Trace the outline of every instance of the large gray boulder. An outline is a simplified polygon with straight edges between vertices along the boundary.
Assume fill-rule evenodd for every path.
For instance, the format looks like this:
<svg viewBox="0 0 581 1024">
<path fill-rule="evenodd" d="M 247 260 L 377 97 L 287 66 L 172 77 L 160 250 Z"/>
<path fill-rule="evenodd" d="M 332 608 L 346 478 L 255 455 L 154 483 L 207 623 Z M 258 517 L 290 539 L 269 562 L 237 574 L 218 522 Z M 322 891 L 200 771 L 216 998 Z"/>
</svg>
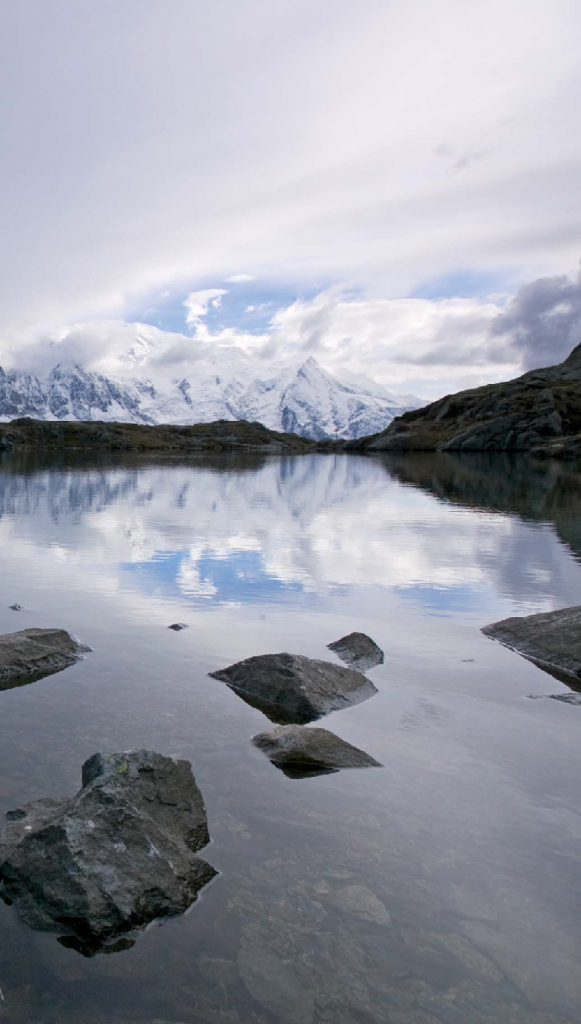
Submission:
<svg viewBox="0 0 581 1024">
<path fill-rule="evenodd" d="M 188 909 L 201 889 L 217 872 L 195 854 L 210 841 L 204 801 L 192 775 L 190 762 L 143 750 L 135 752 L 93 755 L 82 767 L 82 789 L 70 800 L 40 800 L 7 814 L 8 823 L 0 838 L 0 885 L 3 897 L 15 902 L 22 920 L 36 930 L 59 932 L 61 942 L 88 956 L 130 946 L 134 940 L 131 934 L 157 917 L 176 915 Z"/>
<path fill-rule="evenodd" d="M 360 632 L 353 632 L 328 645 L 329 649 L 334 651 L 346 664 L 359 671 L 364 672 L 384 662 L 384 651 L 367 635 Z"/>
<path fill-rule="evenodd" d="M 343 768 L 381 767 L 380 763 L 363 751 L 338 737 L 326 729 L 307 727 L 296 725 L 283 725 L 256 735 L 253 739 L 254 745 L 268 756 L 271 762 L 291 778 L 301 778 L 333 772 Z"/>
<path fill-rule="evenodd" d="M 552 612 L 520 617 L 511 617 L 489 625 L 481 629 L 484 634 L 497 640 L 543 667 L 576 679 L 581 679 L 581 606 L 574 606 Z"/>
<path fill-rule="evenodd" d="M 374 695 L 377 691 L 374 685 L 361 673 L 323 661 L 286 653 L 280 653 L 252 657 L 223 669 L 209 674 L 214 678 L 224 681 L 250 704 L 258 708 L 273 722 L 303 724 L 317 719 L 330 712 L 357 704 Z"/>
<path fill-rule="evenodd" d="M 5 689 L 61 671 L 77 662 L 90 648 L 82 644 L 63 629 L 49 628 L 29 628 L 16 632 L 0 635 L 0 689 Z"/>
</svg>

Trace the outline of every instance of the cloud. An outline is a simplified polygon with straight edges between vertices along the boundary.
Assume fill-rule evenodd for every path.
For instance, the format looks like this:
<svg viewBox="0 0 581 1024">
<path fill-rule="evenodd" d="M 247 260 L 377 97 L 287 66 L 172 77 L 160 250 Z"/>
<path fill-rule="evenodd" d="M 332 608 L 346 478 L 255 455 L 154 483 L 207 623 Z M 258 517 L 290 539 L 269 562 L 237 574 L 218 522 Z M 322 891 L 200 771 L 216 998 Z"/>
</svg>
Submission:
<svg viewBox="0 0 581 1024">
<path fill-rule="evenodd" d="M 208 288 L 190 293 L 184 302 L 192 335 L 159 330 L 151 325 L 111 320 L 78 325 L 47 337 L 13 355 L 13 365 L 39 373 L 49 372 L 57 363 L 75 362 L 90 370 L 117 375 L 188 375 L 200 361 L 211 361 L 220 350 L 229 349 L 229 358 L 260 360 L 261 364 L 304 361 L 313 354 L 325 368 L 341 377 L 363 372 L 386 388 L 431 398 L 467 387 L 512 377 L 530 368 L 564 359 L 581 337 L 581 273 L 574 278 L 564 276 L 540 279 L 521 287 L 511 299 L 497 294 L 484 299 L 464 297 L 387 299 L 364 295 L 337 285 L 279 307 L 261 330 L 247 330 L 245 314 L 260 306 L 240 307 L 240 325 L 214 327 L 207 314 L 228 294 L 223 288 Z"/>
<path fill-rule="evenodd" d="M 189 294 L 183 303 L 187 310 L 186 319 L 186 324 L 190 326 L 194 326 L 199 323 L 200 319 L 207 314 L 210 304 L 215 308 L 220 307 L 222 296 L 228 294 L 227 290 L 216 288 L 210 288 L 193 292 Z"/>
<path fill-rule="evenodd" d="M 511 337 L 491 337 L 491 327 L 503 309 L 498 301 L 467 298 L 431 299 L 384 299 L 360 297 L 339 288 L 333 288 L 320 293 L 310 300 L 298 300 L 275 314 L 270 323 L 268 338 L 261 338 L 259 353 L 264 357 L 314 354 L 322 363 L 334 371 L 364 372 L 382 384 L 412 390 L 421 378 L 427 395 L 458 389 L 467 374 L 476 375 L 477 382 L 516 375 L 520 369 L 520 354 L 515 351 Z"/>
<path fill-rule="evenodd" d="M 237 274 L 229 277 L 225 278 L 226 283 L 236 284 L 243 283 L 251 282 L 257 279 L 255 276 L 250 274 Z"/>
<path fill-rule="evenodd" d="M 11 100 L 3 118 L 0 265 L 0 347 L 19 346 L 68 324 L 126 316 L 129 308 L 144 308 L 153 301 L 134 302 L 188 280 L 194 290 L 244 275 L 281 282 L 298 292 L 320 282 L 340 281 L 386 299 L 411 294 L 419 283 L 467 268 L 501 274 L 506 291 L 531 278 L 561 273 L 578 259 L 581 206 L 578 112 L 581 99 L 578 59 L 581 7 L 573 0 L 493 0 L 482 6 L 438 0 L 438 46 L 434 42 L 433 0 L 391 5 L 380 0 L 335 0 L 330 21 L 327 5 L 301 0 L 248 0 L 244 4 L 146 0 L 58 1 L 58 18 L 46 0 L 4 5 L 0 46 L 0 89 Z M 433 153 L 444 140 L 452 156 L 437 160 Z"/>
<path fill-rule="evenodd" d="M 564 360 L 575 346 L 581 342 L 581 269 L 574 278 L 563 275 L 538 279 L 521 287 L 502 313 L 495 318 L 491 330 L 492 336 L 499 339 L 509 338 L 511 344 L 521 357 L 524 369 L 529 369 L 553 364 Z"/>
</svg>

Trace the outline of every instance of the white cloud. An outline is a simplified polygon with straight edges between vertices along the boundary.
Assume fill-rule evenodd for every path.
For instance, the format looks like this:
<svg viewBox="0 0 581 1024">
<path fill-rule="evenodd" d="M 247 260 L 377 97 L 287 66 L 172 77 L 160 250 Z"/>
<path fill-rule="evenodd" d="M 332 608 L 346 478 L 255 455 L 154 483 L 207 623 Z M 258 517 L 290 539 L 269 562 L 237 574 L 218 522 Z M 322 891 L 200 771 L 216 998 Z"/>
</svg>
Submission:
<svg viewBox="0 0 581 1024">
<path fill-rule="evenodd" d="M 211 306 L 218 307 L 226 290 L 210 288 L 191 293 L 184 303 L 193 336 L 159 330 L 147 324 L 101 321 L 73 326 L 12 355 L 17 368 L 46 373 L 58 362 L 77 362 L 90 369 L 118 376 L 147 373 L 153 377 L 165 370 L 171 375 L 193 373 L 193 364 L 212 359 L 217 349 L 229 349 L 231 357 L 250 355 L 264 362 L 299 361 L 314 355 L 327 369 L 343 378 L 362 372 L 387 388 L 431 398 L 453 391 L 511 377 L 530 367 L 560 361 L 581 339 L 581 277 L 557 276 L 527 283 L 509 300 L 498 294 L 482 300 L 473 298 L 425 299 L 388 299 L 359 296 L 338 285 L 307 299 L 301 298 L 277 310 L 261 333 L 234 326 L 213 329 L 205 319 Z M 262 307 L 249 305 L 246 313 Z"/>
<path fill-rule="evenodd" d="M 247 274 L 237 274 L 226 278 L 225 281 L 232 284 L 245 283 L 254 281 L 257 278 L 253 275 Z"/>
<path fill-rule="evenodd" d="M 381 0 L 334 0 L 332 20 L 327 5 L 300 0 L 248 0 L 244 4 L 177 2 L 169 7 L 155 0 L 93 3 L 58 0 L 58 18 L 44 0 L 5 5 L 0 42 L 0 89 L 11 99 L 3 121 L 0 265 L 0 345 L 4 349 L 73 322 L 126 315 L 129 297 L 169 288 L 179 281 L 217 282 L 245 275 L 304 286 L 341 279 L 383 299 L 410 294 L 421 281 L 466 268 L 497 273 L 507 290 L 532 277 L 565 272 L 577 262 L 581 221 L 578 43 L 581 9 L 575 0 L 491 0 L 486 6 L 438 0 L 436 29 L 433 0 L 391 5 Z"/>
<path fill-rule="evenodd" d="M 355 298 L 339 287 L 332 287 L 307 300 L 299 299 L 276 312 L 264 333 L 253 333 L 231 327 L 213 331 L 200 319 L 196 324 L 194 336 L 201 342 L 222 346 L 237 346 L 262 359 L 305 359 L 312 354 L 333 373 L 359 372 L 363 369 L 367 375 L 389 388 L 393 385 L 404 391 L 418 390 L 427 397 L 435 397 L 451 390 L 517 375 L 521 369 L 522 354 L 514 345 L 513 333 L 508 332 L 502 337 L 492 336 L 493 324 L 503 311 L 500 301 L 457 298 L 440 300 Z"/>
<path fill-rule="evenodd" d="M 312 354 L 334 374 L 364 372 L 389 389 L 396 385 L 398 391 L 414 391 L 429 398 L 463 387 L 516 375 L 521 369 L 522 354 L 511 331 L 496 339 L 491 332 L 504 309 L 494 301 L 482 302 L 472 299 L 429 300 L 421 299 L 387 300 L 350 298 L 336 287 L 307 300 L 299 300 L 279 310 L 264 331 L 256 334 L 234 326 L 214 330 L 203 320 L 210 304 L 222 298 L 211 289 L 190 296 L 188 319 L 193 335 L 162 331 L 145 324 L 133 324 L 120 321 L 100 321 L 78 325 L 30 346 L 12 357 L 18 368 L 38 373 L 48 372 L 58 363 L 79 363 L 86 369 L 118 376 L 147 373 L 153 377 L 164 369 L 173 375 L 191 372 L 194 363 L 211 357 L 216 348 L 238 349 L 263 361 L 305 360 Z"/>
<path fill-rule="evenodd" d="M 492 374 L 504 377 L 518 373 L 521 359 L 512 351 L 509 338 L 493 344 L 490 337 L 491 325 L 502 309 L 496 303 L 462 298 L 434 301 L 423 299 L 348 299 L 333 289 L 307 302 L 298 301 L 273 317 L 272 345 L 279 351 L 297 349 L 314 356 L 336 370 L 343 368 L 355 372 L 363 367 L 368 375 L 386 385 L 397 384 L 405 389 L 412 388 L 418 378 L 425 380 L 425 393 L 431 397 L 430 383 L 438 394 L 453 388 L 458 377 L 469 372 L 483 375 L 488 380 Z"/>
<path fill-rule="evenodd" d="M 220 307 L 222 295 L 227 294 L 227 290 L 216 288 L 211 288 L 193 292 L 189 294 L 182 304 L 187 308 L 186 323 L 191 326 L 196 325 L 202 317 L 206 315 L 211 304 L 214 308 Z"/>
</svg>

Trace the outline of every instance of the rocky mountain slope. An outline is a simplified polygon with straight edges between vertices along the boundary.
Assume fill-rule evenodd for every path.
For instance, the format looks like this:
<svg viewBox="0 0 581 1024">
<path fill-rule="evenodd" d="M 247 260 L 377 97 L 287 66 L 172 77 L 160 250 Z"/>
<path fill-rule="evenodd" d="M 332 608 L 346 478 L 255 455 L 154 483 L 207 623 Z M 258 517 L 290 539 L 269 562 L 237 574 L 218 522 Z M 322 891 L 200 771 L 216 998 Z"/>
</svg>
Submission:
<svg viewBox="0 0 581 1024">
<path fill-rule="evenodd" d="M 572 456 L 581 452 L 581 375 L 581 345 L 578 345 L 564 362 L 555 366 L 530 371 L 515 380 L 469 390 L 445 397 L 423 408 L 408 412 L 394 420 L 386 429 L 375 436 L 356 443 L 357 447 L 371 450 L 510 451 L 537 451 L 541 454 Z"/>
<path fill-rule="evenodd" d="M 217 348 L 180 335 L 172 335 L 145 324 L 124 325 L 123 344 L 128 347 L 117 359 L 118 372 L 112 375 L 89 371 L 75 362 L 58 362 L 59 345 L 53 347 L 56 365 L 46 374 L 0 369 L 0 422 L 24 416 L 36 419 L 116 421 L 151 424 L 188 424 L 213 422 L 220 419 L 260 422 L 273 431 L 297 433 L 312 439 L 332 438 L 353 439 L 382 430 L 397 414 L 424 403 L 410 395 L 396 396 L 362 375 L 345 375 L 340 379 L 322 368 L 314 358 L 288 363 L 269 364 L 249 356 L 239 347 Z M 84 340 L 95 349 L 95 332 L 85 325 Z M 181 372 L 171 373 L 172 359 Z"/>
</svg>

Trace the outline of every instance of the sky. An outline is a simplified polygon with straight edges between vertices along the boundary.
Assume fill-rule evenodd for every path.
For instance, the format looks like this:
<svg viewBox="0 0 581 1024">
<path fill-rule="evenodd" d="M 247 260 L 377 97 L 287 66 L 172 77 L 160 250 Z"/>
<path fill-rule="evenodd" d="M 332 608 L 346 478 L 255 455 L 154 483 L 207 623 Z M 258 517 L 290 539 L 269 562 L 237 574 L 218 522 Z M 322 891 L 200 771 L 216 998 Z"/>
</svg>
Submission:
<svg viewBox="0 0 581 1024">
<path fill-rule="evenodd" d="M 3 5 L 0 17 L 0 365 L 32 363 L 48 338 L 65 339 L 79 323 L 144 322 L 187 337 L 193 357 L 201 340 L 219 346 L 239 345 L 263 360 L 313 355 L 331 371 L 363 372 L 388 386 L 430 397 L 558 361 L 581 339 L 581 130 L 581 7 L 576 0 L 495 0 L 479 5 L 452 0 L 212 0 L 30 0 Z M 107 331 L 99 331 L 101 365 L 107 361 Z"/>
</svg>

